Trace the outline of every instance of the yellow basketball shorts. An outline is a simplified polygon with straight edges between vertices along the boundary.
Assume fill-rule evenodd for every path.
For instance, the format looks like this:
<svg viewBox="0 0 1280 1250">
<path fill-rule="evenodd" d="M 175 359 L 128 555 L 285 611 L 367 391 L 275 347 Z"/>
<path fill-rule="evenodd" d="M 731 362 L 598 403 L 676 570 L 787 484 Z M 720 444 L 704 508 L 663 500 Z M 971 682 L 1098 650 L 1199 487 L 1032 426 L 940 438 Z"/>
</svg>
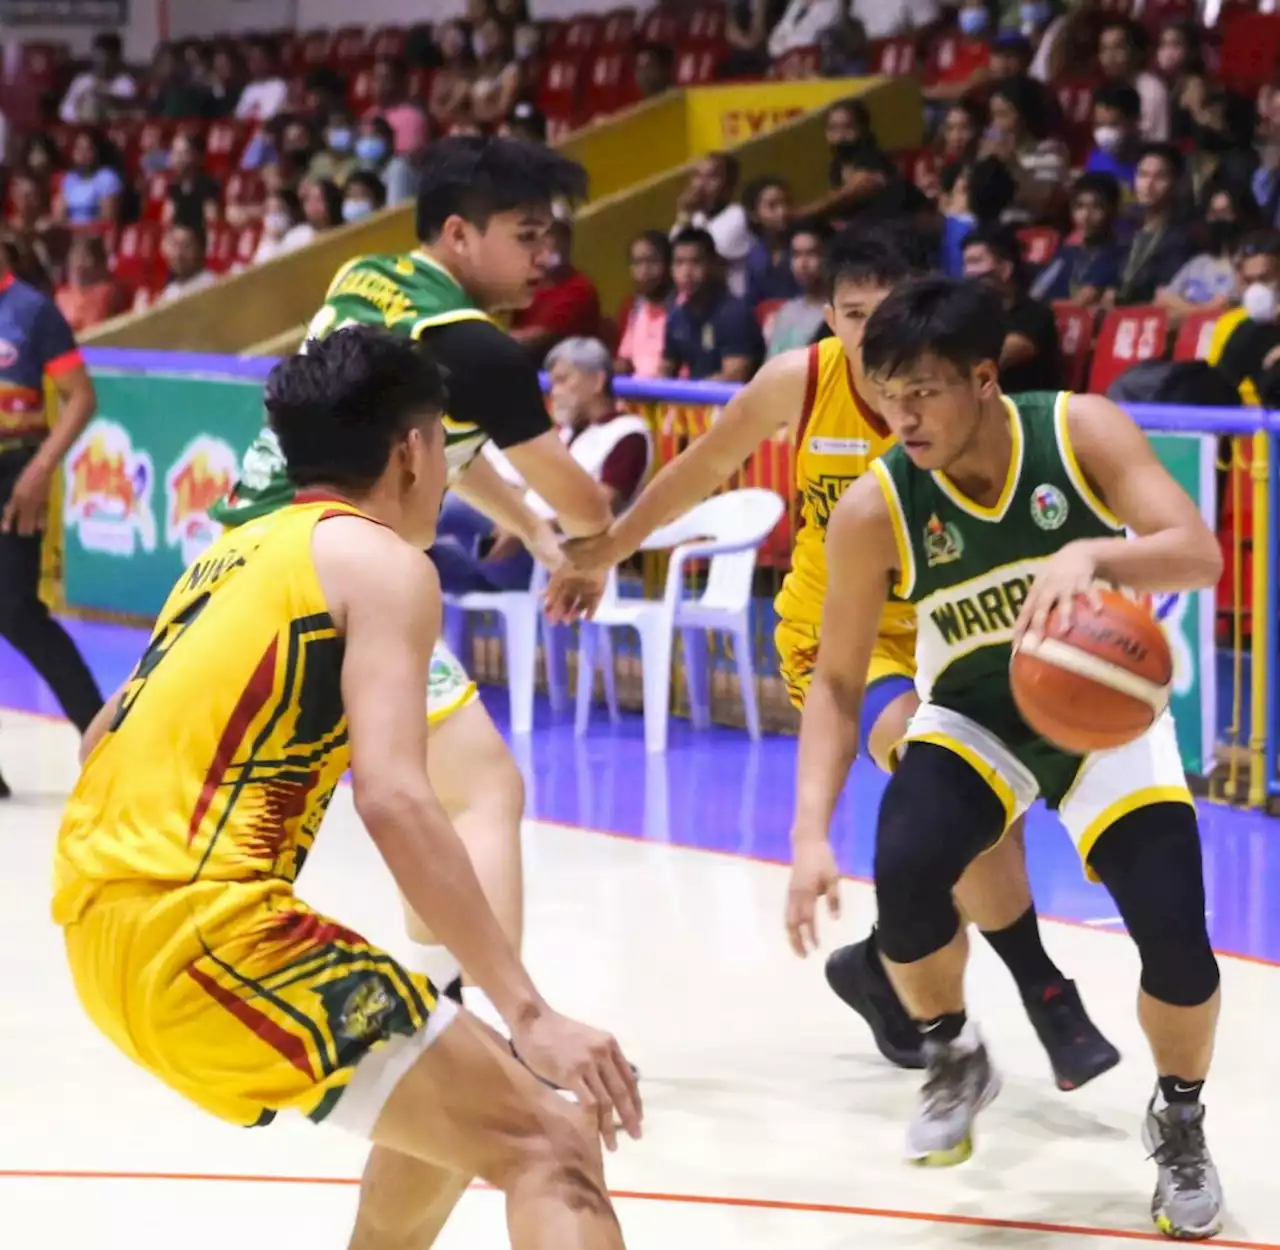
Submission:
<svg viewBox="0 0 1280 1250">
<path fill-rule="evenodd" d="M 461 663 L 442 641 L 437 640 L 430 657 L 427 703 L 428 725 L 437 725 L 458 710 L 474 701 L 478 696 L 477 688 Z"/>
<path fill-rule="evenodd" d="M 456 1013 L 452 1001 L 440 1003 L 429 979 L 411 973 L 359 935 L 305 906 L 281 881 L 236 883 L 212 882 L 176 887 L 131 882 L 106 885 L 64 932 L 69 965 L 79 998 L 92 1021 L 130 1058 L 202 1109 L 237 1125 L 263 1126 L 282 1110 L 297 1110 L 319 1123 L 334 1111 L 363 1060 L 372 1072 L 392 1054 L 413 1050 L 399 1070 L 400 1075 Z M 385 1087 L 362 1127 L 368 1131 L 392 1089 Z"/>
<path fill-rule="evenodd" d="M 880 634 L 873 650 L 868 670 L 860 730 L 861 748 L 865 753 L 872 728 L 886 707 L 905 692 L 913 691 L 916 671 L 914 634 Z M 780 672 L 793 706 L 802 710 L 816 663 L 818 644 L 818 628 L 800 622 L 779 620 L 774 636 L 780 662 Z"/>
</svg>

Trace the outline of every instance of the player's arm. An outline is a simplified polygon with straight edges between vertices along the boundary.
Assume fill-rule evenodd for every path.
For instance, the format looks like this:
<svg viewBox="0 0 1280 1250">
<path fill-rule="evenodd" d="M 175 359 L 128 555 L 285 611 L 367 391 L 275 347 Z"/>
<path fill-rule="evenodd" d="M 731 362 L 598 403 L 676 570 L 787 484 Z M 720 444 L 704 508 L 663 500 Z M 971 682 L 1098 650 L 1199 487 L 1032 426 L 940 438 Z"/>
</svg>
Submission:
<svg viewBox="0 0 1280 1250">
<path fill-rule="evenodd" d="M 552 571 L 560 568 L 565 559 L 556 534 L 551 525 L 528 507 L 522 495 L 505 482 L 485 455 L 477 455 L 454 483 L 453 488 L 465 501 L 486 515 L 499 527 L 517 536 L 535 558 Z"/>
<path fill-rule="evenodd" d="M 89 756 L 109 730 L 117 715 L 120 702 L 129 683 L 128 680 L 110 696 L 91 721 L 82 738 L 78 755 L 78 761 L 82 767 Z"/>
<path fill-rule="evenodd" d="M 1218 542 L 1193 501 L 1165 469 L 1142 431 L 1117 405 L 1098 395 L 1071 396 L 1067 416 L 1068 433 L 1082 475 L 1099 500 L 1133 536 L 1082 540 L 1068 544 L 1047 563 L 1036 578 L 1020 615 L 1015 640 L 1027 632 L 1043 634 L 1049 611 L 1057 604 L 1068 621 L 1071 601 L 1078 594 L 1088 594 L 1099 580 L 1140 592 L 1185 591 L 1215 586 L 1222 573 L 1222 558 Z"/>
<path fill-rule="evenodd" d="M 782 354 L 764 366 L 752 381 L 733 396 L 718 420 L 651 480 L 628 511 L 614 522 L 606 539 L 593 543 L 568 545 L 570 559 L 580 567 L 608 567 L 633 554 L 653 531 L 684 514 L 723 484 L 783 424 L 795 429 L 802 414 L 810 365 L 808 348 Z"/>
<path fill-rule="evenodd" d="M 886 501 L 875 473 L 867 473 L 847 490 L 830 517 L 825 544 L 829 575 L 825 592 L 816 665 L 802 713 L 797 758 L 796 803 L 792 829 L 793 867 L 787 906 L 787 925 L 793 949 L 802 956 L 817 946 L 815 913 L 818 897 L 826 896 L 833 912 L 838 909 L 837 872 L 827 837 L 834 809 L 856 755 L 868 667 L 879 630 L 888 585 L 899 561 Z"/>
</svg>

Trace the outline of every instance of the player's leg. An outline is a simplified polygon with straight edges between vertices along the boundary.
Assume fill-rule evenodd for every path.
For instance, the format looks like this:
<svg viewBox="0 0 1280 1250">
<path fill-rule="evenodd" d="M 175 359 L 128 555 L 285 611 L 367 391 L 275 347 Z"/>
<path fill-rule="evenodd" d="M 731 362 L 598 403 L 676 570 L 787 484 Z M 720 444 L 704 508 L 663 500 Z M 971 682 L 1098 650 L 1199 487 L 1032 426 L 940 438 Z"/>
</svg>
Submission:
<svg viewBox="0 0 1280 1250">
<path fill-rule="evenodd" d="M 1142 965 L 1139 1018 L 1151 1048 L 1159 1080 L 1144 1122 L 1144 1140 L 1159 1169 L 1152 1205 L 1153 1218 L 1163 1233 L 1178 1238 L 1208 1238 L 1221 1228 L 1222 1188 L 1205 1139 L 1205 1114 L 1201 1096 L 1212 1058 L 1220 1003 L 1219 970 L 1207 931 L 1201 845 L 1195 810 L 1182 773 L 1172 718 L 1166 716 L 1136 743 L 1089 758 L 1060 811 L 1085 859 L 1089 873 L 1107 887 L 1138 949 Z"/>
<path fill-rule="evenodd" d="M 433 1244 L 470 1183 L 469 1179 L 453 1171 L 382 1146 L 373 1146 L 362 1176 L 356 1222 L 348 1250 L 425 1250 Z"/>
</svg>

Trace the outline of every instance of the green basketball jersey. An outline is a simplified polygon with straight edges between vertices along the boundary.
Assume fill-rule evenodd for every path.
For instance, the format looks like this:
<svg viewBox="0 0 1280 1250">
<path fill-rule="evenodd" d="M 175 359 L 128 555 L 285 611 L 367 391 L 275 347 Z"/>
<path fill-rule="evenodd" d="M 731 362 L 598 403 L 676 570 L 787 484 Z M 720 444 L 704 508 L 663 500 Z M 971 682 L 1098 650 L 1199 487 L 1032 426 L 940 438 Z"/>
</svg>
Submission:
<svg viewBox="0 0 1280 1250">
<path fill-rule="evenodd" d="M 902 447 L 895 444 L 873 467 L 889 506 L 902 569 L 893 593 L 917 607 L 917 687 L 922 700 L 960 713 L 1001 739 L 1037 777 L 1046 799 L 1053 803 L 1072 776 L 1079 761 L 1050 747 L 1020 719 L 1013 701 L 1009 676 L 1013 628 L 1038 567 L 1070 541 L 1121 534 L 1124 528 L 1084 479 L 1069 442 L 1066 392 L 1041 392 L 1005 397 L 1013 441 L 1009 475 L 996 505 L 986 508 L 965 497 L 943 472 L 928 472 L 914 467 Z"/>
<path fill-rule="evenodd" d="M 376 255 L 358 258 L 338 270 L 323 304 L 307 328 L 307 341 L 322 338 L 333 330 L 356 324 L 374 325 L 415 338 L 430 328 L 465 320 L 489 320 L 445 269 L 419 252 L 396 255 Z M 216 522 L 229 527 L 249 521 L 291 503 L 296 490 L 287 475 L 285 462 L 274 433 L 265 426 L 243 457 L 240 479 L 228 496 L 216 503 L 209 513 Z M 461 472 L 479 451 L 487 436 L 474 424 L 451 421 L 445 416 L 446 455 L 451 477 Z"/>
</svg>

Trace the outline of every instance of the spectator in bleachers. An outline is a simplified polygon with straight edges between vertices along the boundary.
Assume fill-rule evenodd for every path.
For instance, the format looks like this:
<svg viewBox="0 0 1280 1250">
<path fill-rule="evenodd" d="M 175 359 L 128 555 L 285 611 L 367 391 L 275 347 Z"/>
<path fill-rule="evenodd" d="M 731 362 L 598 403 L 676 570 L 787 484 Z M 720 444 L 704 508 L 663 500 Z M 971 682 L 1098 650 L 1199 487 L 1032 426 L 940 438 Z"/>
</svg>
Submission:
<svg viewBox="0 0 1280 1250">
<path fill-rule="evenodd" d="M 1205 204 L 1203 237 L 1204 249 L 1185 263 L 1167 286 L 1156 291 L 1155 303 L 1167 310 L 1171 323 L 1177 325 L 1191 314 L 1202 311 L 1225 311 L 1239 302 L 1241 290 L 1237 276 L 1236 251 L 1239 238 L 1251 224 L 1246 196 L 1232 187 L 1222 187 L 1210 193 Z"/>
<path fill-rule="evenodd" d="M 768 70 L 770 61 L 768 43 L 770 31 L 786 10 L 786 0 L 726 0 L 724 35 L 730 51 L 719 67 L 720 77 L 728 78 L 762 77 Z"/>
<path fill-rule="evenodd" d="M 39 180 L 24 170 L 20 169 L 10 175 L 8 186 L 9 211 L 6 221 L 8 231 L 20 236 L 37 237 L 52 225 L 49 197 Z"/>
<path fill-rule="evenodd" d="M 1016 233 L 1008 226 L 989 226 L 971 234 L 964 244 L 964 277 L 988 281 L 999 293 L 1005 309 L 1006 332 L 999 363 L 1001 390 L 1011 394 L 1029 391 L 1062 389 L 1065 380 L 1063 364 L 1054 314 L 1048 306 L 1027 293 L 1020 246 Z"/>
<path fill-rule="evenodd" d="M 994 84 L 989 97 L 990 127 L 979 149 L 981 155 L 995 156 L 1005 164 L 1017 183 L 1015 202 L 1028 220 L 1046 216 L 1054 202 L 1060 203 L 1070 163 L 1065 143 L 1050 134 L 1051 120 L 1043 86 L 1028 77 L 1002 79 Z"/>
<path fill-rule="evenodd" d="M 404 63 L 397 58 L 381 57 L 374 64 L 371 80 L 372 103 L 365 116 L 381 116 L 389 123 L 394 136 L 396 154 L 404 154 L 414 152 L 425 146 L 428 136 L 427 119 L 421 108 L 408 97 L 407 72 Z"/>
<path fill-rule="evenodd" d="M 722 262 L 711 234 L 707 230 L 689 226 L 678 233 L 673 240 L 673 281 L 678 302 L 668 311 L 661 376 L 713 381 L 746 382 L 764 355 L 762 336 L 753 309 L 728 291 L 722 272 Z"/>
<path fill-rule="evenodd" d="M 1137 22 L 1124 18 L 1113 18 L 1104 25 L 1099 34 L 1097 60 L 1104 79 L 1113 84 L 1124 84 L 1134 88 L 1140 100 L 1139 134 L 1146 141 L 1167 141 L 1170 133 L 1170 99 L 1168 90 L 1159 77 L 1144 68 L 1148 42 L 1145 31 Z"/>
<path fill-rule="evenodd" d="M 1243 403 L 1254 406 L 1260 402 L 1258 387 L 1265 384 L 1264 374 L 1269 373 L 1280 360 L 1280 236 L 1273 230 L 1264 230 L 1243 237 L 1236 252 L 1237 278 L 1241 288 L 1241 306 L 1223 313 L 1215 322 L 1206 358 L 1209 363 L 1215 365 L 1238 389 Z M 1274 402 L 1274 394 L 1268 394 L 1268 402 Z"/>
<path fill-rule="evenodd" d="M 448 133 L 456 123 L 469 119 L 470 87 L 474 72 L 469 38 L 465 26 L 459 21 L 450 21 L 441 24 L 437 32 L 437 44 L 441 60 L 432 80 L 428 108 L 430 116 L 443 133 Z"/>
<path fill-rule="evenodd" d="M 124 64 L 120 35 L 106 31 L 93 38 L 90 68 L 73 78 L 59 109 L 59 119 L 65 123 L 103 123 L 109 121 L 122 110 L 132 105 L 137 95 L 137 83 Z"/>
<path fill-rule="evenodd" d="M 547 117 L 532 101 L 522 100 L 515 104 L 502 124 L 499 128 L 500 135 L 539 145 L 545 145 L 548 138 Z"/>
<path fill-rule="evenodd" d="M 1113 297 L 1121 281 L 1126 254 L 1126 247 L 1118 240 L 1116 230 L 1122 196 L 1120 184 L 1113 176 L 1103 173 L 1085 173 L 1078 178 L 1071 191 L 1071 220 L 1073 231 L 1033 283 L 1032 291 L 1036 298 L 1048 301 L 1068 301 L 1084 307 L 1096 307 Z"/>
<path fill-rule="evenodd" d="M 767 37 L 767 50 L 770 58 L 776 60 L 796 49 L 817 46 L 823 32 L 840 22 L 842 0 L 791 0 Z"/>
<path fill-rule="evenodd" d="M 1062 75 L 1065 41 L 1063 37 L 1067 30 L 1069 20 L 1063 0 L 1022 0 L 1018 7 L 1017 22 L 1019 31 L 1032 46 L 1032 60 L 1027 73 L 1038 81 L 1048 83 Z"/>
<path fill-rule="evenodd" d="M 242 120 L 263 122 L 269 120 L 284 110 L 288 96 L 288 83 L 280 74 L 278 50 L 273 40 L 263 36 L 256 36 L 247 42 L 247 66 L 248 82 L 239 94 L 235 107 L 235 116 Z"/>
<path fill-rule="evenodd" d="M 1272 226 L 1280 227 L 1280 125 L 1264 115 L 1259 128 L 1259 149 L 1260 163 L 1251 180 L 1252 193 L 1264 222 Z M 1275 97 L 1280 101 L 1280 93 Z"/>
<path fill-rule="evenodd" d="M 307 179 L 302 182 L 299 194 L 305 222 L 314 233 L 321 233 L 342 223 L 342 193 L 332 181 Z"/>
<path fill-rule="evenodd" d="M 422 166 L 429 151 L 429 143 L 418 151 L 401 156 L 394 154 L 394 137 L 388 122 L 382 116 L 372 116 L 361 120 L 355 145 L 356 169 L 376 176 L 385 186 L 387 204 L 402 203 L 415 197 Z"/>
<path fill-rule="evenodd" d="M 634 75 L 637 92 L 641 100 L 656 98 L 670 89 L 673 83 L 674 69 L 674 57 L 671 49 L 659 44 L 645 44 L 638 49 L 634 64 Z"/>
<path fill-rule="evenodd" d="M 76 238 L 71 245 L 67 265 L 67 280 L 56 289 L 55 303 L 72 329 L 78 334 L 127 310 L 126 292 L 111 276 L 104 240 L 99 236 L 85 235 Z"/>
<path fill-rule="evenodd" d="M 850 16 L 860 21 L 869 40 L 882 40 L 918 32 L 937 21 L 943 13 L 937 0 L 849 0 L 848 9 Z"/>
<path fill-rule="evenodd" d="M 348 84 L 345 77 L 330 65 L 322 65 L 311 67 L 303 80 L 303 94 L 299 112 L 315 127 L 323 127 L 333 112 L 345 108 Z"/>
<path fill-rule="evenodd" d="M 29 240 L 19 238 L 6 231 L 0 234 L 0 249 L 3 253 L 2 262 L 13 276 L 47 296 L 52 296 L 53 284 L 50 269 L 45 260 L 46 253 L 33 247 Z"/>
<path fill-rule="evenodd" d="M 1124 187 L 1133 188 L 1141 140 L 1139 132 L 1141 101 L 1136 89 L 1126 82 L 1104 83 L 1094 92 L 1093 102 L 1094 144 L 1086 158 L 1084 168 L 1085 172 L 1104 173 L 1113 177 Z"/>
<path fill-rule="evenodd" d="M 616 372 L 644 379 L 660 377 L 668 311 L 672 297 L 672 250 L 670 238 L 662 230 L 645 231 L 632 241 L 629 251 L 629 266 L 633 292 L 620 311 L 621 336 L 614 367 Z"/>
<path fill-rule="evenodd" d="M 746 301 L 753 307 L 766 300 L 788 300 L 800 293 L 791 270 L 790 231 L 793 213 L 790 187 L 783 178 L 765 177 L 748 184 L 743 193 L 743 202 L 754 241 L 746 259 Z"/>
<path fill-rule="evenodd" d="M 208 82 L 215 117 L 241 116 L 238 110 L 240 100 L 245 89 L 246 79 L 241 58 L 234 46 L 222 43 L 215 48 L 209 65 Z M 285 97 L 282 91 L 281 100 Z"/>
<path fill-rule="evenodd" d="M 572 227 L 568 220 L 559 218 L 552 222 L 547 234 L 547 250 L 543 258 L 543 277 L 531 303 L 513 315 L 510 332 L 513 338 L 524 345 L 539 363 L 555 344 L 569 337 L 594 337 L 600 332 L 600 298 L 592 280 L 572 265 Z"/>
<path fill-rule="evenodd" d="M 530 22 L 531 17 L 527 0 L 495 0 L 494 9 L 495 15 L 503 20 L 513 24 Z"/>
<path fill-rule="evenodd" d="M 475 73 L 470 86 L 470 118 L 482 126 L 495 125 L 506 117 L 520 95 L 524 85 L 520 64 L 514 57 L 510 28 L 497 18 L 489 18 L 480 24 L 473 34 L 472 47 L 476 60 Z"/>
<path fill-rule="evenodd" d="M 972 99 L 957 101 L 949 107 L 937 132 L 935 146 L 936 159 L 939 167 L 955 162 L 968 163 L 976 158 L 979 143 L 988 124 L 989 116 L 985 103 Z"/>
<path fill-rule="evenodd" d="M 22 145 L 17 167 L 36 180 L 45 194 L 52 198 L 55 175 L 62 169 L 64 162 L 61 150 L 52 137 L 42 132 L 36 132 L 27 136 Z"/>
<path fill-rule="evenodd" d="M 818 222 L 801 220 L 791 227 L 790 259 L 792 274 L 799 294 L 782 305 L 773 317 L 769 330 L 767 355 L 771 358 L 784 352 L 811 343 L 824 326 L 827 295 L 822 266 L 824 250 L 829 232 Z"/>
<path fill-rule="evenodd" d="M 1141 223 L 1130 244 L 1115 302 L 1120 306 L 1150 303 L 1155 297 L 1157 290 L 1168 284 L 1196 251 L 1194 237 L 1186 226 L 1176 219 L 1176 191 L 1184 171 L 1183 156 L 1177 148 L 1169 144 L 1148 144 L 1140 151 L 1135 180 L 1135 203 L 1141 215 Z"/>
<path fill-rule="evenodd" d="M 206 86 L 194 80 L 187 62 L 172 44 L 162 42 L 155 50 L 150 74 L 145 90 L 145 112 L 148 117 L 171 120 L 208 117 L 212 110 L 211 94 Z"/>
<path fill-rule="evenodd" d="M 865 208 L 886 200 L 885 194 L 899 173 L 896 163 L 879 149 L 865 103 L 856 99 L 837 100 L 826 112 L 824 136 L 831 153 L 828 178 L 831 191 L 797 210 L 798 217 L 820 217 L 836 227 L 848 221 Z"/>
<path fill-rule="evenodd" d="M 940 244 L 940 260 L 942 269 L 951 276 L 961 276 L 964 268 L 963 243 L 973 231 L 991 229 L 1000 225 L 1014 202 L 1018 184 L 1006 163 L 993 156 L 987 156 L 966 167 L 948 167 L 943 176 L 943 186 L 950 184 L 950 192 L 945 203 Z"/>
<path fill-rule="evenodd" d="M 350 176 L 343 190 L 342 219 L 347 224 L 363 219 L 385 207 L 387 200 L 385 185 L 377 175 L 369 171 L 357 170 Z"/>
<path fill-rule="evenodd" d="M 204 168 L 205 150 L 204 141 L 199 135 L 180 131 L 174 138 L 170 148 L 170 163 L 171 179 L 162 219 L 166 225 L 176 221 L 199 222 L 206 226 L 212 226 L 218 221 L 221 214 L 222 185 Z"/>
<path fill-rule="evenodd" d="M 726 152 L 714 152 L 698 160 L 692 170 L 688 184 L 677 201 L 676 219 L 671 231 L 673 239 L 689 228 L 707 231 L 717 253 L 725 263 L 728 287 L 733 294 L 740 295 L 745 291 L 745 261 L 753 242 L 745 210 L 734 198 L 740 174 L 738 159 Z"/>
<path fill-rule="evenodd" d="M 262 218 L 263 230 L 252 260 L 254 264 L 259 264 L 307 244 L 314 238 L 315 230 L 305 222 L 300 200 L 296 192 L 282 187 L 267 197 Z"/>
<path fill-rule="evenodd" d="M 71 168 L 65 173 L 54 200 L 53 217 L 56 222 L 73 227 L 102 226 L 113 225 L 119 221 L 124 184 L 119 174 L 109 163 L 110 151 L 103 137 L 95 131 L 83 130 L 74 137 L 70 154 Z"/>
<path fill-rule="evenodd" d="M 324 146 L 311 158 L 308 168 L 308 177 L 331 180 L 341 188 L 359 163 L 356 148 L 356 124 L 354 116 L 348 108 L 342 106 L 330 112 L 327 117 L 324 132 Z"/>
<path fill-rule="evenodd" d="M 1174 21 L 1161 29 L 1152 63 L 1154 71 L 1166 86 L 1171 102 L 1170 137 L 1176 140 L 1193 138 L 1198 122 L 1197 116 L 1202 106 L 1207 89 L 1206 74 L 1200 28 L 1196 23 L 1189 21 Z"/>
<path fill-rule="evenodd" d="M 167 229 L 161 245 L 162 254 L 168 269 L 170 280 L 160 293 L 157 302 L 162 304 L 211 286 L 217 278 L 206 266 L 207 239 L 202 222 L 176 221 Z"/>
</svg>

